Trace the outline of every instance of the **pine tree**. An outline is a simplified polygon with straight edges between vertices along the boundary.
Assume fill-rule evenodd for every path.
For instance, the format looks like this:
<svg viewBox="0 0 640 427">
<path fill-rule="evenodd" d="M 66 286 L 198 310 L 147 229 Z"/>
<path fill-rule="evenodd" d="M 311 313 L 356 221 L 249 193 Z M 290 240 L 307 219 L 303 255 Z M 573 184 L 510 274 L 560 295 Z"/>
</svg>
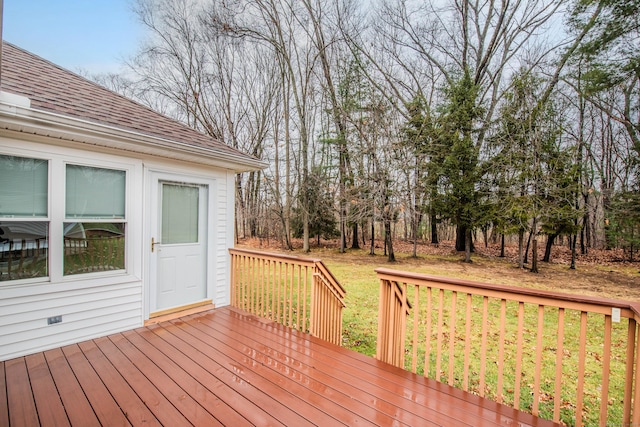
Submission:
<svg viewBox="0 0 640 427">
<path fill-rule="evenodd" d="M 457 229 L 457 250 L 465 249 L 465 262 L 471 262 L 472 238 L 472 231 L 481 221 L 484 201 L 479 190 L 482 169 L 480 168 L 479 149 L 474 143 L 475 123 L 482 113 L 482 109 L 478 104 L 478 96 L 480 87 L 473 81 L 469 70 L 465 69 L 463 75 L 452 83 L 445 91 L 446 100 L 439 118 L 439 140 L 444 153 L 443 163 L 444 205 L 448 216 Z M 462 239 L 464 243 L 461 249 L 459 244 Z"/>
</svg>

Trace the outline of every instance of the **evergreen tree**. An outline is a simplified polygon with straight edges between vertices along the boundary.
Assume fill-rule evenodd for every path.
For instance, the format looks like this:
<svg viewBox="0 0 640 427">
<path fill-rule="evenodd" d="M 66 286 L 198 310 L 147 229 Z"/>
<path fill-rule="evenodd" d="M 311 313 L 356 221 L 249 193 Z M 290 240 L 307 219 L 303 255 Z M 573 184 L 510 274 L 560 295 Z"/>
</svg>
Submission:
<svg viewBox="0 0 640 427">
<path fill-rule="evenodd" d="M 306 184 L 301 188 L 305 188 L 307 192 L 308 203 L 309 235 L 316 237 L 318 245 L 320 242 L 320 238 L 331 239 L 340 235 L 337 226 L 335 211 L 333 207 L 334 196 L 327 185 L 328 181 L 319 168 L 314 168 L 308 175 Z M 304 233 L 303 223 L 304 217 L 301 204 L 293 209 L 292 228 L 294 237 L 299 238 L 303 237 Z"/>
<path fill-rule="evenodd" d="M 426 212 L 429 216 L 431 243 L 436 245 L 439 241 L 437 230 L 437 225 L 442 215 L 442 197 L 438 190 L 443 173 L 443 165 L 445 154 L 442 149 L 442 141 L 437 138 L 434 121 L 426 102 L 421 96 L 416 96 L 406 106 L 408 119 L 405 124 L 403 130 L 405 138 L 405 143 L 409 150 L 416 159 L 414 172 L 416 176 L 415 192 L 416 208 L 420 215 Z M 419 201 L 423 202 L 423 207 Z"/>
<path fill-rule="evenodd" d="M 465 69 L 463 75 L 452 83 L 445 91 L 445 102 L 439 120 L 439 140 L 445 154 L 443 160 L 444 207 L 448 217 L 457 228 L 457 250 L 465 249 L 465 262 L 471 262 L 472 236 L 472 230 L 481 223 L 484 201 L 480 192 L 480 182 L 482 175 L 482 170 L 480 166 L 479 149 L 474 143 L 475 123 L 482 113 L 482 109 L 478 104 L 478 96 L 480 88 L 473 80 L 469 70 Z M 461 239 L 464 243 L 461 248 Z"/>
<path fill-rule="evenodd" d="M 614 196 L 611 205 L 607 227 L 608 238 L 618 246 L 623 248 L 627 252 L 629 257 L 629 261 L 634 261 L 634 254 L 640 250 L 640 191 L 621 191 Z"/>
</svg>

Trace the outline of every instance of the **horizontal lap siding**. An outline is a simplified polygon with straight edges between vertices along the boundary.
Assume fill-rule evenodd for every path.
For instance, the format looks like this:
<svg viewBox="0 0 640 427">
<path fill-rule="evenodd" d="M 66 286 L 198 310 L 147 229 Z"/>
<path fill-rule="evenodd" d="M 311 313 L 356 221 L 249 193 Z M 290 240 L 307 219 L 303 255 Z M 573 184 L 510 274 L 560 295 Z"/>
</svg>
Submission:
<svg viewBox="0 0 640 427">
<path fill-rule="evenodd" d="M 69 289 L 72 285 L 52 284 L 0 289 L 0 360 L 6 360 L 11 358 L 44 350 L 137 327 L 142 324 L 142 286 L 139 281 L 99 286 L 93 285 L 82 288 L 74 284 L 75 289 Z M 53 316 L 62 316 L 62 323 L 47 325 L 47 319 Z"/>
</svg>

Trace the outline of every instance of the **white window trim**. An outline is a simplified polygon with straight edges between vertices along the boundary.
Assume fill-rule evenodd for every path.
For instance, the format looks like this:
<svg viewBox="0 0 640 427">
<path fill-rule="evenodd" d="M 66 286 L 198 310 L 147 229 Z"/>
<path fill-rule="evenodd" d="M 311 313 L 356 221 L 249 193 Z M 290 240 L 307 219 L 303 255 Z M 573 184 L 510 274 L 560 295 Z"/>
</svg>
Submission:
<svg viewBox="0 0 640 427">
<path fill-rule="evenodd" d="M 45 285 L 69 283 L 83 281 L 82 286 L 89 287 L 107 282 L 112 283 L 128 282 L 141 279 L 140 255 L 137 246 L 141 232 L 141 212 L 137 212 L 136 209 L 142 210 L 142 206 L 136 208 L 136 200 L 141 206 L 142 192 L 142 161 L 98 153 L 87 152 L 59 147 L 44 146 L 33 142 L 34 147 L 29 147 L 32 143 L 19 142 L 27 148 L 1 145 L 0 154 L 20 157 L 41 159 L 49 161 L 48 180 L 48 215 L 36 220 L 49 223 L 48 277 L 15 280 L 0 282 L 0 287 Z M 65 211 L 65 181 L 67 164 L 125 171 L 125 218 L 113 222 L 125 223 L 125 270 L 119 270 L 69 275 L 63 275 L 63 262 L 64 222 L 92 222 L 92 219 L 67 219 Z"/>
</svg>

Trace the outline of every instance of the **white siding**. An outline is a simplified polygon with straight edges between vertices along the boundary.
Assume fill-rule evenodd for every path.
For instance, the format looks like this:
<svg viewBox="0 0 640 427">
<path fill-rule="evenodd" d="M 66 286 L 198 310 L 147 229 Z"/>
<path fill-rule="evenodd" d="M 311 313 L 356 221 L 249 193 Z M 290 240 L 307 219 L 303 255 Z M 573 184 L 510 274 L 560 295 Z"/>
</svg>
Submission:
<svg viewBox="0 0 640 427">
<path fill-rule="evenodd" d="M 0 361 L 14 357 L 89 339 L 136 327 L 142 325 L 142 310 L 141 283 L 137 282 L 107 284 L 98 286 L 78 287 L 77 283 L 60 285 L 52 284 L 13 287 L 7 286 L 0 288 Z M 62 316 L 62 323 L 47 325 L 47 319 L 54 316 Z"/>
<path fill-rule="evenodd" d="M 212 298 L 215 305 L 218 307 L 229 305 L 230 299 L 230 258 L 228 249 L 233 246 L 233 238 L 235 225 L 233 212 L 235 208 L 234 204 L 235 190 L 234 182 L 235 174 L 231 173 L 221 175 L 217 182 L 215 196 L 213 224 L 214 228 L 213 239 L 214 239 L 213 252 L 209 258 L 209 266 L 212 270 L 213 278 L 215 285 Z"/>
<path fill-rule="evenodd" d="M 118 162 L 128 165 L 131 177 L 127 190 L 127 273 L 86 275 L 75 277 L 61 277 L 61 273 L 56 273 L 59 280 L 19 285 L 0 282 L 0 361 L 138 327 L 148 318 L 150 301 L 149 264 L 149 243 L 151 235 L 147 222 L 154 208 L 144 204 L 149 202 L 149 171 L 158 171 L 196 177 L 210 182 L 208 274 L 208 296 L 216 306 L 228 305 L 230 297 L 228 248 L 233 245 L 234 227 L 234 184 L 235 174 L 231 171 L 202 167 L 173 160 L 131 155 L 120 156 L 117 152 L 102 149 L 92 152 L 60 146 L 62 141 L 36 137 L 36 142 L 2 137 L 0 132 L 0 153 L 47 158 L 85 159 L 87 164 L 95 162 Z M 47 325 L 47 318 L 62 315 L 62 323 Z M 61 260 L 51 259 L 52 264 Z"/>
</svg>

